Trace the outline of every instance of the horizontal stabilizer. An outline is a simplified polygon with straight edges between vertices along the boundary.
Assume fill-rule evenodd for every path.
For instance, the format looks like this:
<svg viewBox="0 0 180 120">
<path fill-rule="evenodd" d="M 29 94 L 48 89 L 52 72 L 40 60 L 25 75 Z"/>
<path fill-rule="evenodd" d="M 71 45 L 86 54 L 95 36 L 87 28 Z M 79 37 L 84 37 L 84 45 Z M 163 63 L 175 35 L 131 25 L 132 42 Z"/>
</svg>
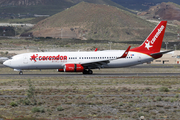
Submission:
<svg viewBox="0 0 180 120">
<path fill-rule="evenodd" d="M 151 56 L 158 55 L 162 55 L 172 51 L 175 51 L 173 50 L 168 50 L 170 51 L 165 51 L 156 53 L 150 54 Z"/>
</svg>

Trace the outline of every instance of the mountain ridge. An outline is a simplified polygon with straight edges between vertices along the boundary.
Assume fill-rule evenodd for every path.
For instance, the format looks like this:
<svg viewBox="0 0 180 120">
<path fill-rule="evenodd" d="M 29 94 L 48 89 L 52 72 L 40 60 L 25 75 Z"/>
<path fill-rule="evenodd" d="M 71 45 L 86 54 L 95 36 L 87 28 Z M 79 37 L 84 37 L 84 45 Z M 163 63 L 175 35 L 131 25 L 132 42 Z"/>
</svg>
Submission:
<svg viewBox="0 0 180 120">
<path fill-rule="evenodd" d="M 87 39 L 95 39 L 100 40 L 105 39 L 120 40 L 120 39 L 124 41 L 133 39 L 132 38 L 132 36 L 135 36 L 134 40 L 137 40 L 139 38 L 143 38 L 148 36 L 143 32 L 149 33 L 153 28 L 153 24 L 150 23 L 125 10 L 121 9 L 111 6 L 105 5 L 101 5 L 84 2 L 82 2 L 72 7 L 54 15 L 44 20 L 37 23 L 33 29 L 33 32 L 34 36 L 39 37 L 44 37 L 65 38 Z"/>
<path fill-rule="evenodd" d="M 139 16 L 143 16 L 147 19 L 153 19 L 168 20 L 179 20 L 180 22 L 180 5 L 170 2 L 166 3 L 164 2 L 155 6 L 152 6 L 149 10 L 142 12 L 138 13 Z"/>
<path fill-rule="evenodd" d="M 6 13 L 19 14 L 17 13 L 24 14 L 28 14 L 26 13 L 35 14 L 46 14 L 53 15 L 64 10 L 73 6 L 83 1 L 85 2 L 99 4 L 104 4 L 114 6 L 123 9 L 127 10 L 129 9 L 125 8 L 122 6 L 113 2 L 110 0 L 0 0 L 0 4 L 1 8 L 0 9 L 0 13 Z"/>
<path fill-rule="evenodd" d="M 85 2 L 99 4 L 104 4 L 113 6 L 126 10 L 130 11 L 129 9 L 141 11 L 147 10 L 152 6 L 154 6 L 163 2 L 169 2 L 169 0 L 150 0 L 152 1 L 146 0 L 137 1 L 131 0 L 126 1 L 114 0 L 0 0 L 0 4 L 1 8 L 0 9 L 0 13 L 6 13 L 19 14 L 17 13 L 24 14 L 28 14 L 26 13 L 35 14 L 47 14 L 52 15 L 62 11 L 83 1 Z M 171 0 L 171 2 L 175 3 L 180 5 L 180 1 L 178 0 Z"/>
<path fill-rule="evenodd" d="M 137 0 L 139 1 L 131 0 L 126 1 L 128 0 L 125 1 L 121 0 L 111 0 L 114 2 L 123 6 L 123 7 L 127 7 L 125 8 L 141 11 L 147 10 L 152 6 L 154 6 L 163 2 L 172 2 L 180 5 L 180 1 L 178 0 L 174 0 L 168 1 L 170 0 Z"/>
<path fill-rule="evenodd" d="M 0 5 L 3 6 L 25 6 L 23 5 L 27 6 L 40 5 L 51 5 L 60 3 L 67 2 L 66 0 L 56 1 L 58 0 L 0 0 Z M 70 1 L 69 3 L 74 3 Z"/>
</svg>

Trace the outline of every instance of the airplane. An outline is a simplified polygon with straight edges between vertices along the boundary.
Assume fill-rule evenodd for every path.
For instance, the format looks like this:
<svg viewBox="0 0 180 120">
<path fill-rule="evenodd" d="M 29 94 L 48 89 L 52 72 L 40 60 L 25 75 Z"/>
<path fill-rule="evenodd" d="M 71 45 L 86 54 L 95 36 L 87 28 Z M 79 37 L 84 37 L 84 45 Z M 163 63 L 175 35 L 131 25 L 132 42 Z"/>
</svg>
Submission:
<svg viewBox="0 0 180 120">
<path fill-rule="evenodd" d="M 163 56 L 162 55 L 171 51 L 166 51 L 162 52 L 160 51 L 167 23 L 167 21 L 161 21 L 150 34 L 140 46 L 130 49 L 131 46 L 128 47 L 127 50 L 113 50 L 97 51 L 97 48 L 95 51 L 87 52 L 48 52 L 26 53 L 13 56 L 12 58 L 2 63 L 6 66 L 11 68 L 15 71 L 19 71 L 20 76 L 21 75 L 23 74 L 22 70 L 45 69 L 57 69 L 58 72 L 81 72 L 84 74 L 93 74 L 93 73 L 92 69 L 111 68 L 119 68 L 132 66 L 140 64 L 149 62 L 159 58 Z"/>
</svg>

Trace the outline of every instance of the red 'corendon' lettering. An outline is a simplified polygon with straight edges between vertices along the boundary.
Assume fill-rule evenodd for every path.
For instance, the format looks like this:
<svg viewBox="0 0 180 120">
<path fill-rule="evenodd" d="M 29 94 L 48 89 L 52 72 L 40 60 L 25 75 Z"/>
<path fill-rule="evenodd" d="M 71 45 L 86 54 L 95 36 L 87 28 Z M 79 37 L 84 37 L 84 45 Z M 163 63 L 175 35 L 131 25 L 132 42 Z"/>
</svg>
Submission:
<svg viewBox="0 0 180 120">
<path fill-rule="evenodd" d="M 153 39 L 151 40 L 151 44 L 155 44 L 154 43 L 161 33 L 165 27 L 162 25 L 160 29 L 158 29 L 158 31 L 155 35 Z"/>
<path fill-rule="evenodd" d="M 60 56 L 60 60 L 63 60 L 65 58 L 62 56 Z"/>
<path fill-rule="evenodd" d="M 42 56 L 39 56 L 39 61 L 43 60 L 42 59 Z"/>
<path fill-rule="evenodd" d="M 64 56 L 64 60 L 67 60 L 67 56 Z"/>
<path fill-rule="evenodd" d="M 53 61 L 62 60 L 60 61 L 64 60 L 67 60 L 67 56 L 59 56 L 61 55 L 55 56 L 39 56 L 39 58 L 37 53 L 35 57 L 35 55 L 31 56 L 31 62 L 33 59 L 36 63 L 36 58 L 40 61 Z"/>
<path fill-rule="evenodd" d="M 58 55 L 57 57 L 56 55 L 56 60 L 59 60 L 60 59 L 60 55 Z"/>
</svg>

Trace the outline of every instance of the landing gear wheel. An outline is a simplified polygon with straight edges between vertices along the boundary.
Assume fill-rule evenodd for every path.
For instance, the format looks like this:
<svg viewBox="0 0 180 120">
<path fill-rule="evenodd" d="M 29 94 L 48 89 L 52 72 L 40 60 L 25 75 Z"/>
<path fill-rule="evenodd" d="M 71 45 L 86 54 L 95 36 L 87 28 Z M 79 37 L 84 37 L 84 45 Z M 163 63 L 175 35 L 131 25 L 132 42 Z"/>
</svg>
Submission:
<svg viewBox="0 0 180 120">
<path fill-rule="evenodd" d="M 88 74 L 88 72 L 89 71 L 85 70 L 84 69 L 83 74 Z"/>
<path fill-rule="evenodd" d="M 93 74 L 93 71 L 91 70 L 87 70 L 89 71 L 85 70 L 84 69 L 83 74 Z"/>
<path fill-rule="evenodd" d="M 21 71 L 20 70 L 19 75 L 23 75 L 23 72 Z"/>
<path fill-rule="evenodd" d="M 88 74 L 93 74 L 93 71 L 92 70 L 88 70 Z"/>
</svg>

